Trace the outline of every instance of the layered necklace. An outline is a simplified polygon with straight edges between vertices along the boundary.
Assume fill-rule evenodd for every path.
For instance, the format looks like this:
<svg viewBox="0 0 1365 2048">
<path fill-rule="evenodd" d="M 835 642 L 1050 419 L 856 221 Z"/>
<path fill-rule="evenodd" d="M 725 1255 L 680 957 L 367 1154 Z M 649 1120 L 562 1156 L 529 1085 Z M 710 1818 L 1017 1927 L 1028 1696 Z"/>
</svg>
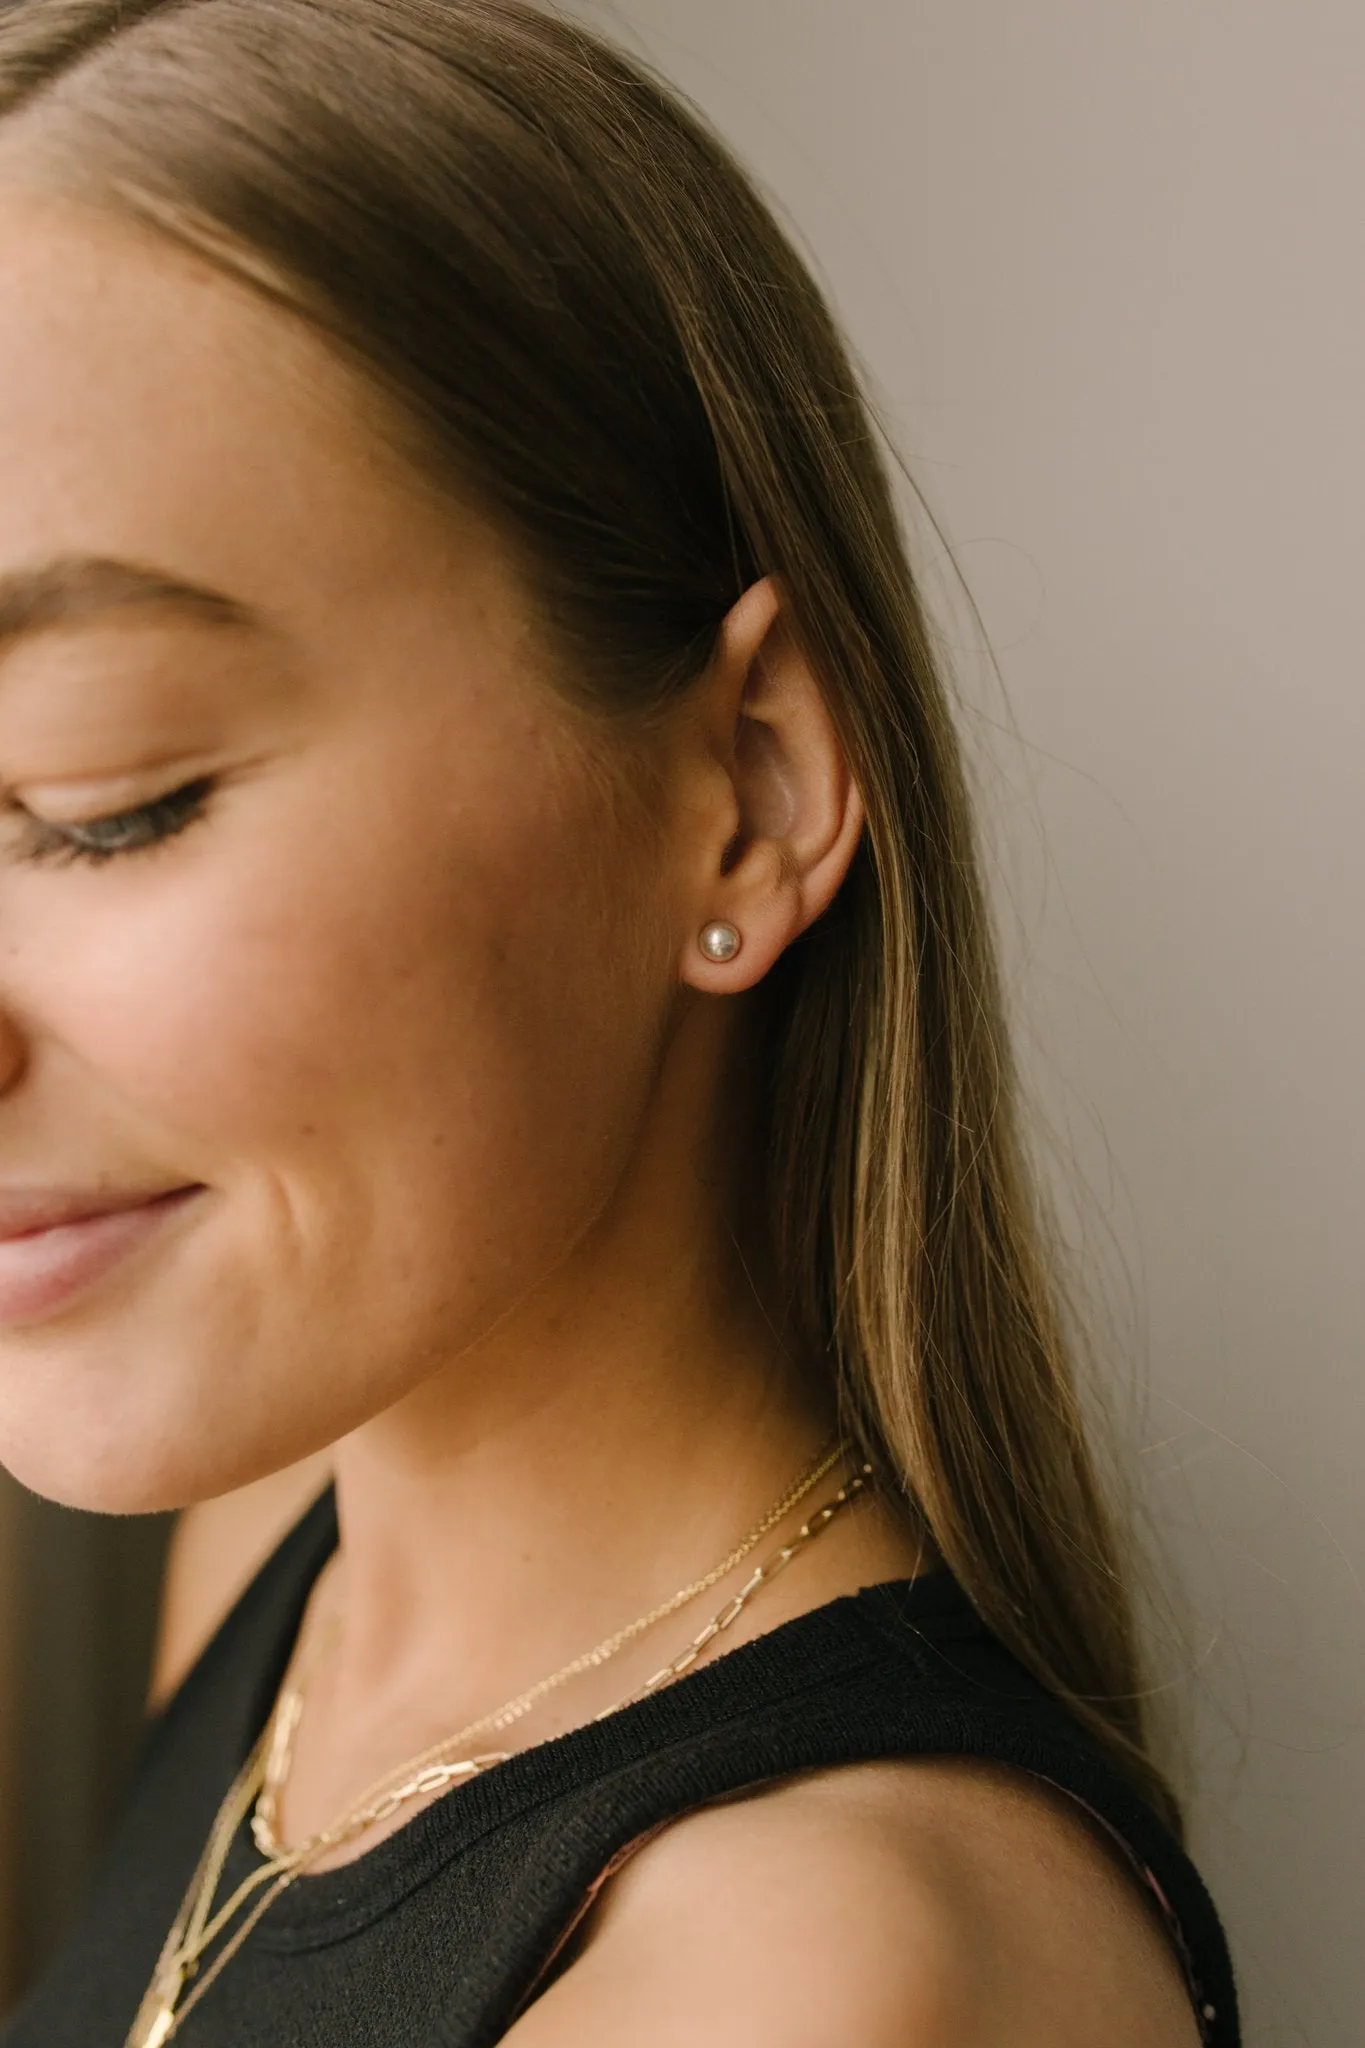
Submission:
<svg viewBox="0 0 1365 2048">
<path fill-rule="evenodd" d="M 471 1748 L 514 1724 L 553 1691 L 611 1659 L 637 1637 L 718 1585 L 848 1456 L 838 1443 L 812 1464 L 735 1547 L 706 1574 L 496 1709 L 461 1728 L 373 1782 L 353 1805 L 327 1826 L 294 1845 L 282 1844 L 277 1829 L 280 1797 L 289 1777 L 309 1679 L 337 1624 L 334 1616 L 284 1683 L 268 1722 L 219 1809 L 124 2048 L 162 2048 L 239 1949 L 272 1902 L 325 1853 L 379 1826 L 413 1801 L 431 1798 L 509 1758 L 507 1750 Z M 731 1627 L 756 1594 L 773 1580 L 866 1489 L 873 1469 L 864 1464 L 765 1561 L 681 1652 L 630 1693 L 593 1717 L 600 1721 L 682 1677 L 719 1633 Z M 216 1909 L 214 1904 L 233 1842 L 247 1818 L 262 1862 Z"/>
</svg>

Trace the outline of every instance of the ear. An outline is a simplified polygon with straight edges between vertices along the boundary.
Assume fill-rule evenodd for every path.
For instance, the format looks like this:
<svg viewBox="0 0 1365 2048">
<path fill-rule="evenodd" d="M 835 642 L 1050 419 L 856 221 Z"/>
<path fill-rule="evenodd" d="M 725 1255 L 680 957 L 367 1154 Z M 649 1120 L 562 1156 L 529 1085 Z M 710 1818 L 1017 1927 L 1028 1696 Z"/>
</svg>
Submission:
<svg viewBox="0 0 1365 2048">
<path fill-rule="evenodd" d="M 688 889 L 693 928 L 685 934 L 681 972 L 684 982 L 709 993 L 737 993 L 759 982 L 784 950 L 827 908 L 848 871 L 865 823 L 863 803 L 815 674 L 789 626 L 778 584 L 770 577 L 752 586 L 726 616 L 708 674 L 700 683 L 698 738 L 703 751 L 703 792 Z M 707 957 L 700 935 L 711 923 L 727 924 L 739 935 L 739 948 L 725 961 Z"/>
</svg>

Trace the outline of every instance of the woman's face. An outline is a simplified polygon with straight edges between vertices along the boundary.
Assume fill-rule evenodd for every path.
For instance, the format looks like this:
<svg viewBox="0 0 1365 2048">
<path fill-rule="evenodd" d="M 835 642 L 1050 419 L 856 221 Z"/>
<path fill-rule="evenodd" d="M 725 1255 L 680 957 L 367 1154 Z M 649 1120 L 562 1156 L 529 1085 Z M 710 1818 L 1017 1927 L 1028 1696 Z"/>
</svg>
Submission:
<svg viewBox="0 0 1365 2048">
<path fill-rule="evenodd" d="M 11 1200 L 35 1189 L 86 1211 L 111 1198 L 124 1213 L 0 1245 L 0 1459 L 39 1491 L 103 1509 L 145 1509 L 219 1491 L 337 1437 L 389 1405 L 506 1315 L 583 1234 L 612 1191 L 636 1137 L 674 995 L 676 950 L 661 837 L 627 825 L 576 726 L 547 689 L 514 578 L 487 531 L 428 497 L 386 453 L 340 366 L 287 318 L 175 248 L 57 202 L 0 194 L 0 1237 L 48 1214 Z"/>
</svg>

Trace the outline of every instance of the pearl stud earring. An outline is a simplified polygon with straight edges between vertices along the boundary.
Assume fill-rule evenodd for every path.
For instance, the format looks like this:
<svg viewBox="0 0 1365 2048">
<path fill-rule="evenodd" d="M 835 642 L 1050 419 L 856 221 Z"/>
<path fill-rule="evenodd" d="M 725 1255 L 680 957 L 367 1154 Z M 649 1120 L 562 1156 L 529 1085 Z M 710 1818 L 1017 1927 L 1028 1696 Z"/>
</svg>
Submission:
<svg viewBox="0 0 1365 2048">
<path fill-rule="evenodd" d="M 741 948 L 742 940 L 740 932 L 732 923 L 717 921 L 707 925 L 700 934 L 699 943 L 700 949 L 707 959 L 718 964 L 723 964 L 733 959 Z"/>
</svg>

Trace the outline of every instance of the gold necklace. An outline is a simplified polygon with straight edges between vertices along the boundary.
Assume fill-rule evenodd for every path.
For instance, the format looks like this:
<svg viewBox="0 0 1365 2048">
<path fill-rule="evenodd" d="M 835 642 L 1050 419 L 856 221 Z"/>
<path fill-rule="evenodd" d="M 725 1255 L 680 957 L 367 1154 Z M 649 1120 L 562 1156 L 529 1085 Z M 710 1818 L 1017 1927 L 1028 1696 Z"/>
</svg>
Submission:
<svg viewBox="0 0 1365 2048">
<path fill-rule="evenodd" d="M 353 1811 L 384 1794 L 397 1779 L 429 1768 L 435 1773 L 477 1736 L 500 1732 L 530 1711 L 540 1700 L 573 1678 L 612 1659 L 636 1637 L 702 1595 L 730 1574 L 835 1466 L 846 1453 L 837 1443 L 807 1468 L 734 1549 L 704 1575 L 495 1710 L 439 1741 L 366 1787 Z M 252 1814 L 252 1831 L 257 1847 L 266 1858 L 288 1854 L 275 1832 L 278 1797 L 291 1764 L 293 1744 L 302 1715 L 307 1676 L 281 1691 L 268 1735 L 265 1781 Z M 296 1846 L 299 1853 L 313 1854 L 334 1846 L 330 1828 Z M 506 1752 L 497 1751 L 476 1760 L 484 1767 L 505 1760 Z M 435 1774 L 422 1789 L 439 1790 L 447 1781 Z M 463 1759 L 455 1768 L 457 1776 L 468 1775 L 470 1759 Z M 386 1806 L 375 1820 L 386 1818 L 393 1809 Z"/>
<path fill-rule="evenodd" d="M 451 1760 L 449 1753 L 488 1728 L 507 1726 L 558 1685 L 606 1660 L 647 1628 L 710 1588 L 731 1571 L 840 1459 L 844 1449 L 837 1445 L 806 1472 L 737 1547 L 709 1573 L 537 1685 L 376 1781 L 341 1819 L 291 1848 L 277 1844 L 272 1826 L 277 1800 L 289 1770 L 307 1675 L 282 1689 L 274 1712 L 223 1801 L 125 2043 L 125 2048 L 163 2048 L 276 1898 L 319 1854 L 368 1830 L 418 1796 L 431 1795 L 508 1758 L 504 1751 Z M 687 1670 L 719 1632 L 731 1626 L 759 1589 L 769 1582 L 865 1488 L 872 1469 L 867 1465 L 801 1526 L 792 1540 L 752 1573 L 749 1580 L 674 1660 L 647 1679 L 635 1692 L 594 1717 L 599 1721 L 653 1692 Z M 264 1835 L 271 1844 L 264 1861 L 215 1912 L 212 1905 L 233 1840 L 250 1812 L 258 1847 Z M 199 1962 L 255 1893 L 254 1905 L 201 1976 Z"/>
</svg>

